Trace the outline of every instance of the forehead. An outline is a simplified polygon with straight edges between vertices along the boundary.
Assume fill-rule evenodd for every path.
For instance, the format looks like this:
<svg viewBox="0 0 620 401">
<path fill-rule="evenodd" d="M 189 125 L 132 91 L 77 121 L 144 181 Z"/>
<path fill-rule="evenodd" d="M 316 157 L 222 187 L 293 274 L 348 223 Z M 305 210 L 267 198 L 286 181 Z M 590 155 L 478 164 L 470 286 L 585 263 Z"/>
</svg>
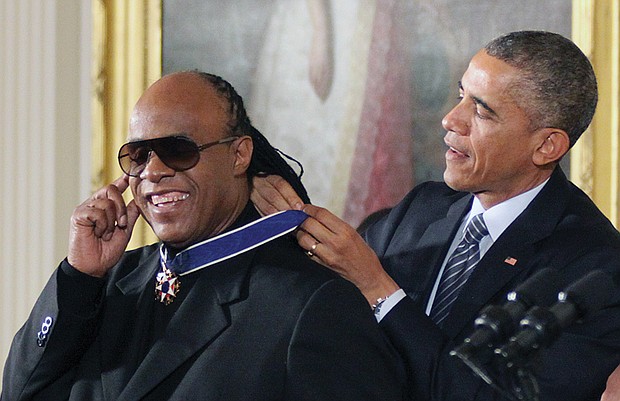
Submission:
<svg viewBox="0 0 620 401">
<path fill-rule="evenodd" d="M 515 94 L 514 89 L 521 75 L 519 70 L 503 61 L 489 55 L 481 49 L 472 59 L 467 69 L 462 78 L 461 85 L 465 93 L 475 97 L 479 97 L 487 102 L 492 103 L 497 107 L 503 104 L 516 104 Z"/>
<path fill-rule="evenodd" d="M 195 74 L 185 73 L 180 73 L 162 78 L 145 91 L 136 104 L 130 118 L 129 131 L 129 140 L 148 139 L 172 135 L 178 133 L 184 133 L 198 142 L 203 142 L 218 139 L 226 135 L 229 117 L 226 99 L 216 92 L 215 88 L 207 81 Z"/>
</svg>

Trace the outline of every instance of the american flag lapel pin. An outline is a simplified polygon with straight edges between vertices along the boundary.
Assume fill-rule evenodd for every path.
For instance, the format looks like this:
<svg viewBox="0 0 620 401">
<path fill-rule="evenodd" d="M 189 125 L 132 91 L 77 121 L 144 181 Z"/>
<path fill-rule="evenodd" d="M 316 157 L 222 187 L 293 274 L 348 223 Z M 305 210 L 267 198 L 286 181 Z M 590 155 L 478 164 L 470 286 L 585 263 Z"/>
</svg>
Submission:
<svg viewBox="0 0 620 401">
<path fill-rule="evenodd" d="M 510 265 L 513 266 L 517 263 L 517 259 L 514 258 L 509 256 L 504 261 L 505 263 Z"/>
</svg>

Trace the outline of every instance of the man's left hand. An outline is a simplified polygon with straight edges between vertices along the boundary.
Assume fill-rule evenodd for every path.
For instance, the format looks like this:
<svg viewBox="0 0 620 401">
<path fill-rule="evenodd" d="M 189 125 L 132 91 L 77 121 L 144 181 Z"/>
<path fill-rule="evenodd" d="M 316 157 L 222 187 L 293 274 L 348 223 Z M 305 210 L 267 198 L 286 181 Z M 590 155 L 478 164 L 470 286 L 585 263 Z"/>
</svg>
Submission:
<svg viewBox="0 0 620 401">
<path fill-rule="evenodd" d="M 300 245 L 315 260 L 333 270 L 357 286 L 370 304 L 374 304 L 378 298 L 383 298 L 397 291 L 399 287 L 385 271 L 381 265 L 377 256 L 353 227 L 340 219 L 326 209 L 312 205 L 305 205 L 303 210 L 310 216 L 301 226 L 297 233 L 297 238 Z"/>
</svg>

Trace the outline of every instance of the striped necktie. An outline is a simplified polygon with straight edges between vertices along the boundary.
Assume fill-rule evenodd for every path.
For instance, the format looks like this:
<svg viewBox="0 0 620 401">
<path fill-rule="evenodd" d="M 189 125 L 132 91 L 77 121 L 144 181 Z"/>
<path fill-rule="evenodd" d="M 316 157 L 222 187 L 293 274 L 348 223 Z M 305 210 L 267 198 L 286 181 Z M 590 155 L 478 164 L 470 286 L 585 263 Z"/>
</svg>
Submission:
<svg viewBox="0 0 620 401">
<path fill-rule="evenodd" d="M 439 326 L 447 316 L 462 287 L 468 279 L 480 258 L 479 243 L 484 236 L 488 235 L 488 230 L 485 224 L 482 214 L 477 214 L 466 227 L 464 237 L 452 254 L 445 266 L 430 314 L 431 319 Z"/>
</svg>

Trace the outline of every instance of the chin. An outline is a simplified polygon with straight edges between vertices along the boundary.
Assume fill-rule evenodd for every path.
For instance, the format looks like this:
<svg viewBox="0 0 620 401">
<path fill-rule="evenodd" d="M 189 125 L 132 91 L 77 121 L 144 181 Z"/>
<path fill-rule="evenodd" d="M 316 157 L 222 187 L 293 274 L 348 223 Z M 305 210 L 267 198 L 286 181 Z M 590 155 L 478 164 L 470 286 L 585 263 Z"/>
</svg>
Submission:
<svg viewBox="0 0 620 401">
<path fill-rule="evenodd" d="M 176 248 L 185 246 L 185 245 L 192 241 L 186 234 L 177 230 L 170 229 L 169 227 L 159 228 L 153 226 L 153 230 L 158 239 L 167 244 L 172 246 Z"/>
<path fill-rule="evenodd" d="M 461 181 L 452 179 L 452 180 L 448 179 L 444 179 L 445 183 L 452 189 L 459 192 L 473 192 L 472 187 L 472 186 L 468 184 Z"/>
<path fill-rule="evenodd" d="M 179 251 L 183 250 L 198 242 L 199 241 L 181 240 L 166 240 L 162 239 L 162 242 L 166 244 L 166 246 L 176 250 Z"/>
<path fill-rule="evenodd" d="M 450 171 L 450 169 L 445 169 L 443 177 L 445 183 L 452 189 L 456 191 L 465 192 L 472 192 L 472 188 L 473 186 L 471 180 L 469 180 L 470 175 L 462 173 L 458 171 Z"/>
<path fill-rule="evenodd" d="M 444 172 L 443 177 L 444 181 L 450 188 L 454 190 L 459 191 L 461 190 L 460 187 L 458 180 L 454 178 L 454 176 L 450 174 L 447 168 Z"/>
</svg>

